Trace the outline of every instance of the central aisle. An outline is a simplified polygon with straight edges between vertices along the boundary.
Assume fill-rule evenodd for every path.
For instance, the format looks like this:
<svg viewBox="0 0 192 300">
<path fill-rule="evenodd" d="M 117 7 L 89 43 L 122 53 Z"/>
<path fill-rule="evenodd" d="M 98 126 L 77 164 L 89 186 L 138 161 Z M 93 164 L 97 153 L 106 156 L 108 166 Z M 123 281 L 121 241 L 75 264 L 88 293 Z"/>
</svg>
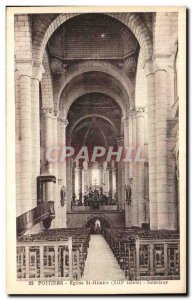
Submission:
<svg viewBox="0 0 192 300">
<path fill-rule="evenodd" d="M 82 279 L 83 280 L 121 280 L 125 279 L 124 273 L 120 268 L 108 244 L 102 235 L 91 235 L 90 243 L 88 251 L 88 255 L 85 264 L 84 275 Z"/>
</svg>

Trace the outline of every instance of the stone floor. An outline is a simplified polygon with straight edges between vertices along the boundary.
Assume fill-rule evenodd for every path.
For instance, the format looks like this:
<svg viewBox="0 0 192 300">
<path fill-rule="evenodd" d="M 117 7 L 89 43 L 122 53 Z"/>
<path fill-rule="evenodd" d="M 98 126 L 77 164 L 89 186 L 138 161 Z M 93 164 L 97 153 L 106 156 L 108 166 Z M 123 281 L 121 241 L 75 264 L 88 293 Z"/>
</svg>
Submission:
<svg viewBox="0 0 192 300">
<path fill-rule="evenodd" d="M 90 246 L 89 244 L 88 254 L 85 265 L 84 274 L 82 280 L 121 280 L 125 279 L 124 272 L 120 269 L 118 264 L 109 246 L 105 240 L 102 235 L 91 235 Z"/>
</svg>

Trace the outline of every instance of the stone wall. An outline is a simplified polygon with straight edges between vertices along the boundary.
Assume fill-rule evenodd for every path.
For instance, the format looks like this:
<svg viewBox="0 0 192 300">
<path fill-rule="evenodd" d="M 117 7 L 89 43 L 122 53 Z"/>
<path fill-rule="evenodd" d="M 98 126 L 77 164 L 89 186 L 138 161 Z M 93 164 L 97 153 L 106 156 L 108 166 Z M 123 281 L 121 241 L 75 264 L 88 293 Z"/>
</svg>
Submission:
<svg viewBox="0 0 192 300">
<path fill-rule="evenodd" d="M 125 225 L 125 221 L 124 212 L 108 212 L 102 213 L 98 212 L 90 213 L 84 213 L 68 212 L 67 215 L 67 227 L 78 228 L 84 227 L 88 221 L 89 220 L 98 216 L 98 218 L 100 217 L 106 220 L 111 226 L 118 227 L 124 227 Z"/>
</svg>

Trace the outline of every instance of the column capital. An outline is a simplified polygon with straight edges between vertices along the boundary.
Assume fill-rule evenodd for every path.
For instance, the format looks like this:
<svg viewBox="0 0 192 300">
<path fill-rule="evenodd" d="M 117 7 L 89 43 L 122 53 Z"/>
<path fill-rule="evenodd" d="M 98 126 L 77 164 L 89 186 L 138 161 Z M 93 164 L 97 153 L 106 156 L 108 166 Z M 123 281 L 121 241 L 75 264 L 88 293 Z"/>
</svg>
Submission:
<svg viewBox="0 0 192 300">
<path fill-rule="evenodd" d="M 137 107 L 136 110 L 136 116 L 143 116 L 145 111 L 145 107 Z"/>
<path fill-rule="evenodd" d="M 19 76 L 26 76 L 31 77 L 32 75 L 32 60 L 16 60 L 15 69 L 19 74 Z"/>
<path fill-rule="evenodd" d="M 135 109 L 133 109 L 129 111 L 129 115 L 130 117 L 134 117 L 136 113 Z"/>
<path fill-rule="evenodd" d="M 36 80 L 41 81 L 42 77 L 42 75 L 45 71 L 45 70 L 42 64 L 40 63 L 34 63 L 33 67 L 32 68 L 32 78 L 34 79 L 38 79 Z"/>
<path fill-rule="evenodd" d="M 159 71 L 163 71 L 166 72 L 170 66 L 170 55 L 164 54 L 165 55 L 161 54 L 158 54 L 154 55 L 154 71 L 155 73 Z"/>
<path fill-rule="evenodd" d="M 69 123 L 67 119 L 63 117 L 59 117 L 58 119 L 61 123 L 62 121 L 63 126 L 67 127 L 67 126 Z"/>
<path fill-rule="evenodd" d="M 60 113 L 61 112 L 57 109 L 54 109 L 54 117 L 57 118 L 59 117 Z"/>
<path fill-rule="evenodd" d="M 122 118 L 122 123 L 125 125 L 123 126 L 128 126 L 129 124 L 129 117 L 125 117 L 127 118 Z"/>
<path fill-rule="evenodd" d="M 53 116 L 53 112 L 54 112 L 53 108 L 44 106 L 44 107 L 41 108 L 42 113 L 46 116 L 44 117 L 48 117 L 52 118 Z"/>
<path fill-rule="evenodd" d="M 146 77 L 149 75 L 154 74 L 154 67 L 153 62 L 151 59 L 146 61 L 145 62 L 144 72 Z"/>
</svg>

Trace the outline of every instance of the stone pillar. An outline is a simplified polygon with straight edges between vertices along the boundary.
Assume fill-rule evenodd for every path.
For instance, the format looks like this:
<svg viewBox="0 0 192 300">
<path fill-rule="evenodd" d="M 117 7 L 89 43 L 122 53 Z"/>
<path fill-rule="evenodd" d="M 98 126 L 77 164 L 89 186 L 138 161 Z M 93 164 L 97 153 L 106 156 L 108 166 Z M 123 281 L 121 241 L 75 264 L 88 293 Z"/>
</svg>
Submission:
<svg viewBox="0 0 192 300">
<path fill-rule="evenodd" d="M 89 180 L 88 167 L 88 163 L 89 162 L 85 161 L 83 163 L 83 175 L 82 173 L 83 179 L 83 191 L 84 193 L 87 188 L 88 188 L 89 184 Z"/>
<path fill-rule="evenodd" d="M 90 188 L 92 185 L 92 164 L 90 161 L 88 164 L 88 184 Z"/>
<path fill-rule="evenodd" d="M 53 108 L 49 107 L 42 107 L 42 110 L 45 115 L 45 151 L 46 151 L 51 147 L 53 146 L 53 125 L 52 121 L 53 115 Z M 53 191 L 53 182 L 49 182 L 47 183 L 46 184 L 46 195 L 45 200 L 48 201 L 52 201 L 54 200 Z M 48 171 L 51 176 L 52 174 L 52 162 L 50 161 L 48 161 Z"/>
<path fill-rule="evenodd" d="M 137 150 L 141 150 L 137 153 L 140 153 L 139 159 L 140 160 L 135 162 L 137 167 L 137 198 L 138 208 L 139 222 L 139 226 L 146 222 L 145 217 L 146 213 L 145 212 L 145 207 L 144 182 L 145 184 L 144 175 L 144 110 L 146 110 L 142 107 L 138 108 L 136 108 L 136 134 L 137 146 Z"/>
<path fill-rule="evenodd" d="M 124 154 L 126 155 L 127 148 L 129 145 L 129 118 L 125 118 L 124 120 L 123 118 L 124 132 Z M 129 162 L 124 162 L 125 168 L 125 184 L 128 185 L 129 183 Z"/>
<path fill-rule="evenodd" d="M 166 71 L 162 69 L 158 69 L 155 74 L 155 78 L 156 94 L 155 92 L 156 100 L 156 145 L 157 167 L 157 200 L 158 222 L 158 229 L 169 229 L 171 224 L 169 223 L 168 195 L 167 191 L 168 187 L 167 180 L 168 180 L 167 175 L 167 154 L 168 150 L 167 143 L 167 112 L 166 89 Z"/>
<path fill-rule="evenodd" d="M 104 171 L 103 168 L 103 162 L 100 162 L 99 165 L 99 172 L 100 176 L 99 174 L 100 178 L 100 184 L 99 182 L 100 186 L 103 186 L 104 181 L 103 180 Z"/>
<path fill-rule="evenodd" d="M 113 190 L 113 186 L 112 173 L 112 169 L 111 162 L 108 167 L 109 171 L 109 191 L 112 195 Z"/>
<path fill-rule="evenodd" d="M 66 128 L 68 124 L 68 123 L 67 119 L 60 117 L 58 119 L 58 143 L 62 150 L 66 145 Z M 63 184 L 66 188 L 66 159 L 63 160 L 65 161 L 60 161 L 59 164 L 59 179 L 61 179 L 63 183 Z"/>
<path fill-rule="evenodd" d="M 125 161 L 124 164 L 124 177 L 125 175 L 124 183 L 122 183 L 124 186 L 124 190 L 123 194 L 124 198 L 125 215 L 125 226 L 127 227 L 131 226 L 131 205 L 129 205 L 126 203 L 125 202 L 125 185 L 129 185 L 129 162 Z M 129 119 L 128 117 L 124 119 L 123 118 L 124 132 L 124 156 L 126 156 L 127 150 L 128 152 L 129 142 Z"/>
<path fill-rule="evenodd" d="M 123 163 L 121 159 L 117 164 L 118 164 L 117 181 L 117 185 L 118 203 L 118 208 L 120 211 L 124 209 L 124 161 Z M 123 137 L 119 137 L 117 141 L 118 148 L 119 146 L 123 146 L 124 140 L 124 138 Z"/>
<path fill-rule="evenodd" d="M 135 161 L 135 155 L 131 158 L 133 159 L 132 164 L 132 174 L 133 178 L 132 189 L 132 198 L 131 221 L 131 225 L 135 226 L 139 226 L 139 217 L 138 208 L 137 189 L 137 164 Z M 134 149 L 133 152 L 135 154 L 136 152 L 137 143 L 136 130 L 137 132 L 136 123 L 136 111 L 132 112 L 132 145 Z"/>
<path fill-rule="evenodd" d="M 86 173 L 83 165 L 82 167 L 82 193 L 83 195 L 85 191 L 86 177 Z"/>
<path fill-rule="evenodd" d="M 34 208 L 37 204 L 37 182 L 36 178 L 40 175 L 40 111 L 39 100 L 40 102 L 39 95 L 40 95 L 39 90 L 39 84 L 41 80 L 44 69 L 42 65 L 38 65 L 36 63 L 33 67 L 32 71 L 31 86 L 31 112 L 32 120 L 31 118 L 32 126 L 32 184 L 33 204 Z"/>
<path fill-rule="evenodd" d="M 79 163 L 80 162 L 76 161 L 75 172 L 75 194 L 76 198 L 80 199 L 79 198 L 80 184 L 80 168 Z"/>
<path fill-rule="evenodd" d="M 72 174 L 72 184 L 71 182 L 72 186 L 72 196 L 75 192 L 75 163 L 72 159 L 72 172 L 71 170 Z"/>
<path fill-rule="evenodd" d="M 155 91 L 155 76 L 151 65 L 148 66 L 146 77 L 147 75 L 147 80 L 148 102 L 148 149 L 149 171 L 149 193 L 150 215 L 150 227 L 153 231 L 154 230 L 158 229 L 158 225 L 157 204 L 157 176 L 156 153 L 156 114 Z"/>
<path fill-rule="evenodd" d="M 82 193 L 82 174 L 83 168 L 81 163 L 80 162 L 79 169 L 79 198 Z"/>
<path fill-rule="evenodd" d="M 72 172 L 73 164 L 73 160 L 72 158 L 68 158 L 66 162 L 66 179 L 67 195 L 67 212 L 70 212 L 71 210 L 71 205 L 73 189 L 72 184 Z"/>
<path fill-rule="evenodd" d="M 104 162 L 104 192 L 108 193 L 109 191 L 109 171 L 107 162 Z"/>
<path fill-rule="evenodd" d="M 112 161 L 112 187 L 113 185 L 112 194 L 112 198 L 114 199 L 115 198 L 116 190 L 116 168 L 115 163 L 116 162 Z"/>
<path fill-rule="evenodd" d="M 58 182 L 58 172 L 59 154 L 58 156 L 59 152 L 60 151 L 56 152 L 56 156 L 58 155 L 57 161 L 53 162 L 52 167 L 52 173 L 56 178 L 56 182 L 53 186 L 53 199 L 55 203 L 54 208 L 55 206 L 55 218 L 52 223 L 52 228 L 57 228 L 60 226 L 59 221 L 59 217 L 60 201 L 60 191 L 61 187 Z M 56 110 L 54 110 L 53 119 L 52 118 L 53 126 L 53 145 L 57 147 L 58 145 L 58 139 L 57 135 L 58 131 L 57 124 L 57 118 L 59 114 L 60 113 Z"/>
<path fill-rule="evenodd" d="M 133 127 L 132 129 L 133 125 L 133 117 L 135 113 L 135 112 L 136 111 L 132 110 L 130 111 L 129 112 L 129 123 L 128 127 L 129 131 L 129 147 L 133 147 L 133 136 L 132 131 L 133 133 Z M 133 175 L 133 166 L 132 155 L 133 157 L 132 153 L 134 152 L 133 149 L 132 149 L 130 157 L 131 157 L 131 161 L 129 163 L 129 179 L 131 179 L 132 181 Z"/>
<path fill-rule="evenodd" d="M 16 66 L 17 70 L 19 79 L 20 103 L 20 116 L 21 118 L 20 123 L 21 133 L 20 131 L 21 147 L 21 203 L 17 203 L 18 207 L 18 216 L 30 210 L 35 206 L 33 202 L 32 193 L 32 129 L 31 106 L 31 86 L 32 66 L 32 62 L 17 63 Z"/>
<path fill-rule="evenodd" d="M 68 123 L 67 119 L 63 118 L 59 115 L 57 118 L 57 136 L 58 146 L 59 146 L 61 150 L 57 169 L 58 174 L 58 178 L 61 184 L 58 188 L 59 189 L 58 194 L 59 192 L 58 211 L 58 227 L 63 228 L 67 227 L 66 226 L 66 213 L 67 207 L 69 204 L 70 207 L 69 200 L 68 194 L 67 175 L 67 169 L 66 165 L 67 165 L 66 159 L 62 160 L 61 159 L 62 151 L 66 145 L 66 128 L 68 124 Z M 60 190 L 64 184 L 66 191 L 66 198 L 67 204 L 62 207 L 60 201 Z M 56 123 L 55 126 L 56 128 Z"/>
</svg>

